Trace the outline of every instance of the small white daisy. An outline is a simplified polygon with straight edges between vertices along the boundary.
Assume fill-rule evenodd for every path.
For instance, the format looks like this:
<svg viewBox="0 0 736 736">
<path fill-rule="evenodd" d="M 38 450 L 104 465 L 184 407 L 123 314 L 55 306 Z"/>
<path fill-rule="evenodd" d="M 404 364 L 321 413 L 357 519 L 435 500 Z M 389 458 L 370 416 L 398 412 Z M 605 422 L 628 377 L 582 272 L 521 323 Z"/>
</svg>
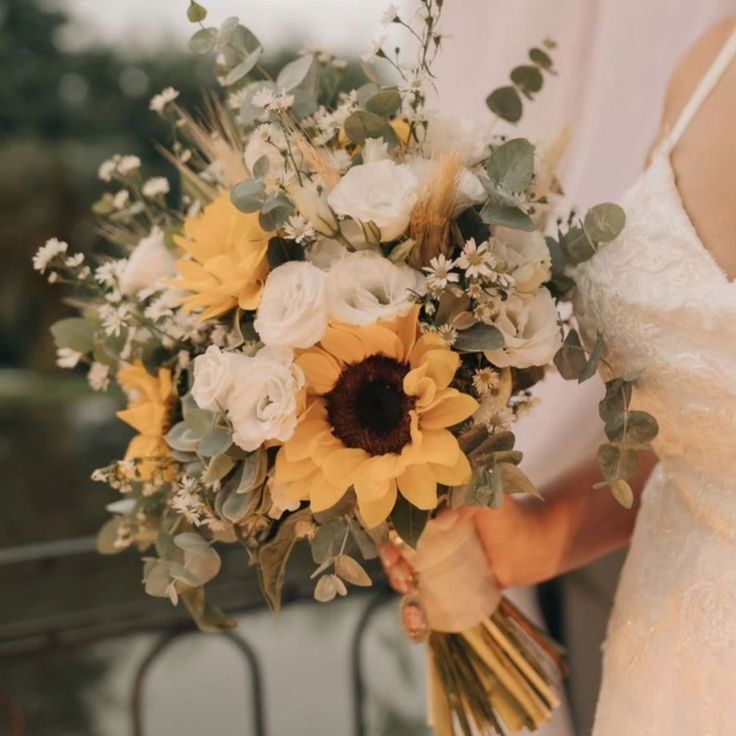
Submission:
<svg viewBox="0 0 736 736">
<path fill-rule="evenodd" d="M 56 363 L 59 368 L 72 369 L 77 366 L 83 355 L 82 353 L 67 347 L 59 347 L 56 352 L 57 356 Z"/>
<path fill-rule="evenodd" d="M 162 114 L 167 106 L 179 97 L 179 91 L 172 87 L 168 86 L 150 100 L 149 109 L 159 114 Z"/>
<path fill-rule="evenodd" d="M 478 395 L 482 396 L 497 388 L 499 384 L 499 376 L 491 367 L 485 367 L 475 371 L 473 379 L 473 386 Z"/>
<path fill-rule="evenodd" d="M 106 391 L 109 385 L 109 374 L 110 370 L 108 366 L 95 361 L 92 364 L 88 373 L 87 379 L 91 388 L 96 391 Z"/>
<path fill-rule="evenodd" d="M 51 238 L 42 246 L 38 249 L 32 260 L 33 268 L 43 274 L 51 261 L 59 255 L 68 251 L 68 244 L 55 238 Z"/>
<path fill-rule="evenodd" d="M 121 157 L 117 165 L 117 170 L 121 175 L 126 175 L 139 169 L 141 165 L 141 161 L 139 157 L 134 155 L 127 155 Z"/>
<path fill-rule="evenodd" d="M 422 269 L 428 274 L 427 279 L 427 284 L 430 289 L 439 290 L 446 288 L 449 283 L 456 283 L 459 279 L 459 275 L 451 270 L 455 265 L 453 260 L 448 260 L 444 254 L 440 254 L 430 260 L 430 264 Z"/>
<path fill-rule="evenodd" d="M 495 264 L 495 259 L 492 254 L 488 251 L 488 242 L 486 241 L 478 245 L 474 238 L 470 238 L 465 244 L 462 252 L 457 261 L 457 265 L 465 271 L 468 278 L 481 278 L 493 276 L 493 268 Z"/>
<path fill-rule="evenodd" d="M 316 239 L 316 231 L 313 225 L 306 220 L 303 215 L 292 215 L 284 226 L 285 236 L 290 239 L 302 245 L 312 242 Z"/>
<path fill-rule="evenodd" d="M 122 210 L 127 204 L 129 200 L 130 195 L 128 189 L 121 189 L 113 196 L 112 201 L 113 205 L 116 210 Z"/>
<path fill-rule="evenodd" d="M 168 180 L 164 177 L 154 177 L 149 179 L 143 184 L 142 191 L 143 195 L 148 198 L 151 199 L 167 194 L 170 190 L 170 186 Z"/>
</svg>

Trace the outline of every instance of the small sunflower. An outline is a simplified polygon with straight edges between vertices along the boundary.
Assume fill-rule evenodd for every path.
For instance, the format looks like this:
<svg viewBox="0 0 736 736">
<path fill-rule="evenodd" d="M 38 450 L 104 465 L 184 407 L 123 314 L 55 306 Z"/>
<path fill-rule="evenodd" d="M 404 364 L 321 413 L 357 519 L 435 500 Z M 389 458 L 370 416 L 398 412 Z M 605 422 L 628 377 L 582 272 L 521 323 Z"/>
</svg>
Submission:
<svg viewBox="0 0 736 736">
<path fill-rule="evenodd" d="M 134 480 L 151 480 L 165 468 L 170 452 L 164 437 L 169 428 L 173 403 L 175 399 L 175 392 L 170 369 L 159 369 L 157 376 L 153 376 L 147 372 L 142 363 L 138 361 L 121 369 L 118 373 L 118 382 L 129 398 L 128 408 L 117 413 L 117 417 L 140 433 L 130 441 L 125 456 L 125 460 L 138 460 L 130 474 Z"/>
<path fill-rule="evenodd" d="M 257 213 L 245 214 L 234 208 L 228 193 L 223 193 L 203 210 L 199 216 L 186 218 L 184 225 L 184 235 L 173 238 L 178 246 L 190 256 L 177 259 L 176 266 L 180 277 L 170 285 L 193 294 L 182 297 L 183 309 L 188 312 L 202 310 L 200 315 L 203 320 L 214 318 L 238 306 L 245 310 L 257 309 L 268 269 L 267 252 L 269 234 L 260 227 Z"/>
<path fill-rule="evenodd" d="M 437 504 L 437 483 L 453 487 L 469 481 L 472 468 L 449 428 L 473 415 L 479 405 L 472 397 L 449 386 L 459 365 L 459 357 L 435 334 L 419 335 L 417 306 L 405 316 L 393 321 L 360 326 L 332 323 L 319 344 L 301 353 L 296 361 L 305 374 L 309 396 L 308 406 L 292 438 L 280 448 L 276 460 L 274 482 L 281 484 L 290 501 L 309 500 L 314 513 L 332 507 L 352 486 L 355 490 L 360 512 L 368 528 L 377 526 L 389 516 L 399 493 L 419 509 L 433 509 Z"/>
</svg>

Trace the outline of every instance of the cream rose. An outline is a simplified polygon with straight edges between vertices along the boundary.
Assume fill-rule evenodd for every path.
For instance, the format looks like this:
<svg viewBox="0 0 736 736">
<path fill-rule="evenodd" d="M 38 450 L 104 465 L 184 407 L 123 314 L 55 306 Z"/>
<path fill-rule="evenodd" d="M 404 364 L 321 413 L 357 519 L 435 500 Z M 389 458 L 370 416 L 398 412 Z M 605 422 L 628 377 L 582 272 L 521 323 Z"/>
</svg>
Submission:
<svg viewBox="0 0 736 736">
<path fill-rule="evenodd" d="M 529 232 L 508 228 L 499 227 L 494 230 L 494 237 L 491 241 L 491 252 L 498 262 L 498 269 L 507 271 L 514 279 L 516 290 L 525 293 L 530 293 L 534 292 L 551 277 L 551 257 L 544 236 L 539 231 Z"/>
<path fill-rule="evenodd" d="M 265 442 L 274 440 L 283 442 L 291 438 L 297 424 L 299 414 L 303 410 L 305 378 L 300 368 L 294 364 L 292 351 L 284 348 L 264 347 L 254 356 L 248 359 L 247 369 L 239 373 L 234 386 L 227 399 L 227 414 L 233 427 L 233 442 L 246 451 L 254 451 Z"/>
<path fill-rule="evenodd" d="M 216 345 L 210 345 L 205 353 L 196 357 L 193 364 L 193 372 L 194 378 L 191 393 L 198 407 L 203 409 L 216 411 L 224 409 L 228 398 L 235 384 L 237 375 L 247 368 L 250 358 L 242 354 L 222 351 Z"/>
<path fill-rule="evenodd" d="M 381 241 L 386 242 L 394 240 L 404 233 L 409 223 L 412 210 L 417 200 L 419 181 L 409 166 L 404 164 L 398 165 L 389 159 L 355 166 L 346 173 L 328 196 L 328 203 L 337 214 L 349 217 L 361 223 L 373 222 L 381 231 Z"/>
<path fill-rule="evenodd" d="M 422 144 L 428 158 L 435 159 L 444 154 L 452 152 L 460 155 L 462 163 L 468 167 L 473 167 L 480 163 L 488 156 L 492 133 L 491 126 L 479 122 L 471 118 L 460 118 L 440 113 L 434 113 L 429 116 L 426 135 Z"/>
<path fill-rule="evenodd" d="M 254 326 L 265 345 L 288 348 L 307 348 L 318 342 L 326 330 L 328 321 L 327 294 L 327 274 L 311 263 L 304 261 L 290 261 L 276 268 L 268 275 L 263 291 Z"/>
<path fill-rule="evenodd" d="M 533 294 L 513 294 L 505 301 L 500 303 L 499 312 L 492 324 L 500 330 L 504 337 L 505 345 L 499 349 L 485 352 L 485 357 L 493 364 L 499 367 L 510 367 L 522 368 L 545 365 L 550 362 L 562 344 L 561 332 L 557 320 L 557 313 L 554 300 L 547 289 L 542 288 Z"/>
<path fill-rule="evenodd" d="M 368 324 L 381 320 L 388 320 L 406 313 L 412 304 L 414 293 L 424 294 L 426 290 L 425 279 L 422 274 L 405 264 L 396 264 L 372 251 L 363 251 L 350 254 L 334 262 L 328 276 L 328 306 L 330 317 L 338 321 L 354 324 Z"/>
<path fill-rule="evenodd" d="M 121 291 L 128 296 L 132 296 L 146 289 L 153 289 L 162 285 L 164 280 L 175 275 L 175 257 L 165 244 L 163 231 L 158 227 L 154 227 L 148 236 L 141 239 L 129 257 L 120 278 Z"/>
</svg>

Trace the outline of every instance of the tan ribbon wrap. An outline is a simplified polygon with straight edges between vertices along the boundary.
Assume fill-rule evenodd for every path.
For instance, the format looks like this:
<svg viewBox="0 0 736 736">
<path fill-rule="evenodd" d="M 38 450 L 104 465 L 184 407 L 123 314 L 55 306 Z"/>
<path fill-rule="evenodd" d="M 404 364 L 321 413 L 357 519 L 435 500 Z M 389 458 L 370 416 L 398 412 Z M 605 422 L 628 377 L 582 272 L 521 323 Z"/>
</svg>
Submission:
<svg viewBox="0 0 736 736">
<path fill-rule="evenodd" d="M 461 632 L 476 626 L 496 610 L 501 600 L 501 592 L 492 576 L 488 561 L 471 519 L 466 519 L 446 528 L 445 524 L 433 521 L 428 524 L 421 536 L 412 562 L 418 578 L 417 585 L 419 594 L 430 628 L 435 631 L 451 633 Z"/>
</svg>

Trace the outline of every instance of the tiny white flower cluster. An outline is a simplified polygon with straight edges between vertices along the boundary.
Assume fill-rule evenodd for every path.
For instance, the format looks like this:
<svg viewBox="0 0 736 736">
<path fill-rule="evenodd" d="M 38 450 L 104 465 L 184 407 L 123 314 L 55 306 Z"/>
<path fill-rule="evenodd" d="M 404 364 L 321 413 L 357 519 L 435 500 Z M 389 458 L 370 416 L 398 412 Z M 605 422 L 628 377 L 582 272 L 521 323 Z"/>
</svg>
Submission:
<svg viewBox="0 0 736 736">
<path fill-rule="evenodd" d="M 140 169 L 141 161 L 139 157 L 134 155 L 121 155 L 117 154 L 110 159 L 103 162 L 100 166 L 98 171 L 98 175 L 101 180 L 106 182 L 110 182 L 115 174 L 124 177 Z"/>
<path fill-rule="evenodd" d="M 179 91 L 172 87 L 168 86 L 150 100 L 149 109 L 161 115 L 171 103 L 179 97 Z"/>
</svg>

